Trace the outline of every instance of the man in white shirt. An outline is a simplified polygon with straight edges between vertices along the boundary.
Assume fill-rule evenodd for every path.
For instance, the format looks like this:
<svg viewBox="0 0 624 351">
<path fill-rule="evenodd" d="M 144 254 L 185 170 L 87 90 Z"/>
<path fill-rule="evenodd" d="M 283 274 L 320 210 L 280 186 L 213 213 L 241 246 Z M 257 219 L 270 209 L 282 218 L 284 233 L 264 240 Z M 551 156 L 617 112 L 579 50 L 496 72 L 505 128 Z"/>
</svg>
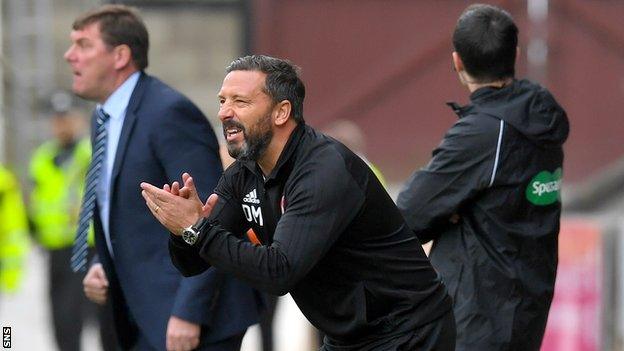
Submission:
<svg viewBox="0 0 624 351">
<path fill-rule="evenodd" d="M 91 265 L 83 283 L 86 296 L 99 304 L 111 301 L 120 346 L 125 349 L 148 350 L 238 350 L 247 327 L 257 321 L 257 295 L 251 288 L 215 270 L 210 270 L 197 277 L 183 278 L 170 263 L 167 245 L 169 233 L 148 213 L 139 190 L 139 183 L 143 181 L 159 184 L 171 183 L 189 168 L 202 177 L 198 187 L 206 196 L 214 188 L 222 171 L 215 135 L 206 118 L 193 103 L 181 94 L 145 72 L 149 42 L 146 28 L 134 9 L 120 5 L 107 5 L 81 16 L 74 22 L 71 34 L 72 45 L 64 55 L 73 72 L 73 91 L 81 97 L 98 103 L 92 122 L 93 161 L 87 175 L 81 217 L 72 259 L 72 268 L 82 270 L 86 264 L 84 230 L 93 219 L 98 257 L 96 262 Z"/>
</svg>

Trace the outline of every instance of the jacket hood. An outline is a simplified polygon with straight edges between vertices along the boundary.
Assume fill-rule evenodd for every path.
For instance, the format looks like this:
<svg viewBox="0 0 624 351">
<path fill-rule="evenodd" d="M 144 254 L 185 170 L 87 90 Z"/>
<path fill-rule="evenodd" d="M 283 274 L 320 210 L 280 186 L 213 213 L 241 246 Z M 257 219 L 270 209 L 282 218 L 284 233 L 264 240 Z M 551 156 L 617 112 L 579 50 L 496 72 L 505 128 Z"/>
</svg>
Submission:
<svg viewBox="0 0 624 351">
<path fill-rule="evenodd" d="M 471 104 L 461 109 L 461 115 L 473 113 L 485 113 L 505 121 L 533 142 L 542 146 L 551 147 L 559 147 L 566 141 L 569 131 L 569 124 L 566 112 L 555 100 L 549 91 L 539 85 L 526 80 L 515 80 L 510 84 L 502 88 L 484 87 L 473 92 L 470 97 Z"/>
</svg>

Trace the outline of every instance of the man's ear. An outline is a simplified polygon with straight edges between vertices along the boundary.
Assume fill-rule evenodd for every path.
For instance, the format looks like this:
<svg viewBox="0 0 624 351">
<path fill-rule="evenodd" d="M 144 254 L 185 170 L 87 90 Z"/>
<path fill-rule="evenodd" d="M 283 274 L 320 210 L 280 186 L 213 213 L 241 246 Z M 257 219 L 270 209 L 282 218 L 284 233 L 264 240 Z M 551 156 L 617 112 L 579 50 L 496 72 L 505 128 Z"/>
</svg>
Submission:
<svg viewBox="0 0 624 351">
<path fill-rule="evenodd" d="M 274 109 L 275 113 L 275 122 L 274 120 L 275 125 L 280 126 L 285 124 L 288 120 L 291 114 L 292 106 L 289 100 L 284 100 L 276 104 L 276 105 Z"/>
<path fill-rule="evenodd" d="M 464 70 L 464 67 L 463 62 L 460 57 L 456 51 L 455 50 L 452 54 L 452 58 L 454 70 L 458 72 L 460 72 Z"/>
<path fill-rule="evenodd" d="M 132 60 L 132 55 L 131 50 L 127 44 L 117 45 L 113 50 L 114 52 L 115 65 L 115 69 L 122 69 L 131 64 Z"/>
</svg>

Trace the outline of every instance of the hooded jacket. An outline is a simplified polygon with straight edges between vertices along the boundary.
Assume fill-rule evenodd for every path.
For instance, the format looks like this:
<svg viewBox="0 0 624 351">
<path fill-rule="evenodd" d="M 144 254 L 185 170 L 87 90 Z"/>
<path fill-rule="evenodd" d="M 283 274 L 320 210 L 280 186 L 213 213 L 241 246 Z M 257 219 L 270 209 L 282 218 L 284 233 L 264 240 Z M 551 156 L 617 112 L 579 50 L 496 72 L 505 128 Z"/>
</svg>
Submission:
<svg viewBox="0 0 624 351">
<path fill-rule="evenodd" d="M 539 350 L 553 293 L 557 266 L 557 243 L 561 208 L 560 195 L 563 155 L 562 145 L 567 137 L 569 128 L 566 114 L 547 90 L 526 80 L 516 80 L 502 88 L 485 87 L 472 92 L 469 106 L 451 105 L 460 118 L 446 134 L 440 145 L 433 152 L 433 157 L 425 168 L 413 174 L 398 197 L 398 205 L 408 224 L 423 242 L 435 240 L 429 257 L 446 284 L 453 299 L 457 328 L 457 350 Z"/>
</svg>

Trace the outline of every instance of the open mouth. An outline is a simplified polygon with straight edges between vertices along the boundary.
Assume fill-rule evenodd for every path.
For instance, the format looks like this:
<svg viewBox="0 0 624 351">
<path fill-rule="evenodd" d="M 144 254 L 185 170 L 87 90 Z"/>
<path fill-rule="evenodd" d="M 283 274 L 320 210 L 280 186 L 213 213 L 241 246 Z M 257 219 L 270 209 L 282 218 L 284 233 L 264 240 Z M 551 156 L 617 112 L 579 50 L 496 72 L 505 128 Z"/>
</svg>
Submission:
<svg viewBox="0 0 624 351">
<path fill-rule="evenodd" d="M 242 131 L 243 130 L 241 130 L 237 128 L 231 128 L 226 130 L 226 136 L 228 139 L 233 138 Z"/>
<path fill-rule="evenodd" d="M 229 142 L 233 141 L 243 135 L 243 128 L 239 126 L 234 125 L 230 125 L 228 126 L 224 126 L 224 135 L 227 141 Z"/>
</svg>

